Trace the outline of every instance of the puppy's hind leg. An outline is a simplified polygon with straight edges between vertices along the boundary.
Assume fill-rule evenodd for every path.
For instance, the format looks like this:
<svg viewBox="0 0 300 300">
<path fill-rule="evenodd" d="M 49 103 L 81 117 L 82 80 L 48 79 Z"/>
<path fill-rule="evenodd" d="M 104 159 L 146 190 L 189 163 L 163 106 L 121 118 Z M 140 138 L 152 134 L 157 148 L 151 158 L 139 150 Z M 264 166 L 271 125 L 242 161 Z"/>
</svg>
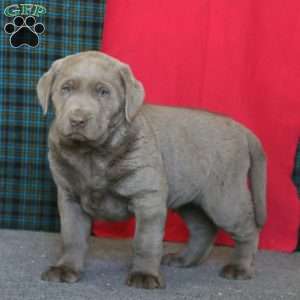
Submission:
<svg viewBox="0 0 300 300">
<path fill-rule="evenodd" d="M 236 243 L 234 250 L 229 263 L 223 267 L 219 275 L 228 279 L 240 279 L 244 280 L 246 279 L 250 279 L 255 275 L 254 260 L 257 250 L 259 235 L 259 233 L 255 223 L 253 221 L 253 226 L 250 227 L 248 232 L 233 232 L 232 236 Z"/>
<path fill-rule="evenodd" d="M 189 239 L 188 243 L 184 249 L 180 252 L 175 254 L 166 254 L 162 260 L 162 264 L 179 267 L 190 267 L 199 263 L 203 261 L 209 255 L 212 248 L 215 237 L 217 230 L 216 226 L 212 222 L 204 213 L 200 207 L 193 204 L 187 204 L 179 209 L 178 212 L 183 218 L 189 230 Z"/>
<path fill-rule="evenodd" d="M 251 279 L 254 275 L 255 271 L 254 264 L 255 253 L 257 252 L 259 236 L 259 230 L 256 223 L 255 215 L 255 211 L 252 204 L 250 194 L 248 189 L 238 190 L 239 189 L 232 191 L 228 198 L 222 199 L 225 206 L 231 207 L 230 216 L 228 215 L 226 223 L 220 224 L 218 223 L 218 219 L 215 219 L 216 224 L 229 233 L 230 233 L 235 242 L 235 246 L 232 255 L 228 264 L 224 266 L 219 275 L 228 279 L 242 279 L 240 280 Z M 226 212 L 223 206 L 222 216 Z M 237 199 L 230 203 L 229 199 Z M 238 183 L 232 186 L 239 186 Z M 227 205 L 229 202 L 232 206 Z M 233 205 L 235 205 L 235 209 L 233 209 Z"/>
</svg>

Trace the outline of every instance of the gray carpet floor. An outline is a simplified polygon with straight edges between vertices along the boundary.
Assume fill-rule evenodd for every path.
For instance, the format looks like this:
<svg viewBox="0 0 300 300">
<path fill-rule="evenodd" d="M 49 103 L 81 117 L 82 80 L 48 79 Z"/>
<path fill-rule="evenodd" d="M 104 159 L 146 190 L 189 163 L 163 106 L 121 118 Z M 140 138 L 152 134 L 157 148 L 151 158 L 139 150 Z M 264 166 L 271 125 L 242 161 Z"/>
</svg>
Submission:
<svg viewBox="0 0 300 300">
<path fill-rule="evenodd" d="M 220 247 L 216 247 L 207 261 L 203 264 L 194 268 L 182 269 L 167 267 L 161 267 L 166 279 L 167 287 L 163 290 L 143 290 L 131 288 L 124 285 L 129 261 L 131 254 L 131 242 L 127 240 L 113 240 L 92 238 L 90 251 L 85 271 L 80 282 L 74 284 L 54 283 L 40 281 L 40 275 L 50 264 L 54 263 L 60 251 L 58 234 L 22 231 L 0 230 L 0 300 L 96 300 L 113 300 L 120 299 L 125 300 L 182 299 L 239 299 L 243 300 L 252 299 L 274 300 L 279 299 L 300 299 L 300 253 L 288 254 L 259 251 L 257 258 L 257 275 L 255 279 L 248 281 L 234 281 L 222 279 L 218 275 L 220 268 L 226 261 L 232 249 Z M 177 251 L 183 245 L 166 243 L 165 248 L 166 252 Z"/>
</svg>

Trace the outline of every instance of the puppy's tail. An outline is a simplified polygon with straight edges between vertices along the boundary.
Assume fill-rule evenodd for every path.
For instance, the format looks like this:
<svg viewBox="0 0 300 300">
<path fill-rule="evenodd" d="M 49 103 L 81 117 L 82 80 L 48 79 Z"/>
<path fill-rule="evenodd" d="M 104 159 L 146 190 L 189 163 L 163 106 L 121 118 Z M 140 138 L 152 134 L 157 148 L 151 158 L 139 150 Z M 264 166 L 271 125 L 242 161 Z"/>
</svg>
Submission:
<svg viewBox="0 0 300 300">
<path fill-rule="evenodd" d="M 249 173 L 251 193 L 255 211 L 256 223 L 258 228 L 262 228 L 265 223 L 267 215 L 266 202 L 266 157 L 262 145 L 258 139 L 253 133 L 249 131 L 247 137 L 248 137 L 248 141 L 250 157 L 250 166 Z"/>
</svg>

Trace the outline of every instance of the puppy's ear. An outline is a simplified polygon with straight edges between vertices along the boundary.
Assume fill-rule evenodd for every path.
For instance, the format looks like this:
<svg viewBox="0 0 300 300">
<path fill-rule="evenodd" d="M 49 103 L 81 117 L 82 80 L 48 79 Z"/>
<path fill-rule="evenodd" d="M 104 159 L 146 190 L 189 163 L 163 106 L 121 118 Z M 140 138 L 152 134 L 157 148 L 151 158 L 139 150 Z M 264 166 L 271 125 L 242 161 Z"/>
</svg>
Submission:
<svg viewBox="0 0 300 300">
<path fill-rule="evenodd" d="M 42 106 L 43 111 L 44 115 L 47 113 L 48 109 L 49 102 L 51 97 L 51 92 L 53 84 L 55 80 L 55 77 L 63 59 L 59 59 L 52 63 L 52 64 L 50 68 L 39 80 L 37 86 L 37 93 L 40 105 Z"/>
<path fill-rule="evenodd" d="M 125 115 L 127 122 L 131 122 L 138 111 L 141 107 L 143 103 L 144 99 L 144 90 L 143 86 L 140 82 L 136 80 L 129 66 L 125 64 L 122 64 L 120 71 L 123 84 L 125 93 Z"/>
</svg>

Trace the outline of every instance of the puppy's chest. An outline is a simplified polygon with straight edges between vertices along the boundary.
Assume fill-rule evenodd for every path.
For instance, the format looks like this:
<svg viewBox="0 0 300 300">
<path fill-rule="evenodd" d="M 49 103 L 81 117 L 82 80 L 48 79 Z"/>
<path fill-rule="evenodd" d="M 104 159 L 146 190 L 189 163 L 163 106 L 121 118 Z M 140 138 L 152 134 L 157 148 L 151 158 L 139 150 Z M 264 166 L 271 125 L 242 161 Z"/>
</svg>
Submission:
<svg viewBox="0 0 300 300">
<path fill-rule="evenodd" d="M 96 159 L 87 159 L 82 161 L 82 164 L 86 166 L 85 170 L 81 175 L 81 189 L 86 190 L 97 193 L 96 192 L 100 193 L 102 190 L 106 190 L 108 187 L 108 176 L 109 170 L 108 172 L 109 163 L 104 160 Z M 80 174 L 80 170 L 78 170 L 79 172 Z"/>
<path fill-rule="evenodd" d="M 116 162 L 110 158 L 102 159 L 96 156 L 94 157 L 83 158 L 77 161 L 76 165 L 70 168 L 72 173 L 74 171 L 73 182 L 70 182 L 71 186 L 75 193 L 79 196 L 83 209 L 91 215 L 98 218 L 113 220 L 118 220 L 127 218 L 129 216 L 128 205 L 128 199 L 119 194 L 116 187 L 120 181 L 126 177 L 129 172 L 129 170 L 123 162 Z"/>
</svg>

